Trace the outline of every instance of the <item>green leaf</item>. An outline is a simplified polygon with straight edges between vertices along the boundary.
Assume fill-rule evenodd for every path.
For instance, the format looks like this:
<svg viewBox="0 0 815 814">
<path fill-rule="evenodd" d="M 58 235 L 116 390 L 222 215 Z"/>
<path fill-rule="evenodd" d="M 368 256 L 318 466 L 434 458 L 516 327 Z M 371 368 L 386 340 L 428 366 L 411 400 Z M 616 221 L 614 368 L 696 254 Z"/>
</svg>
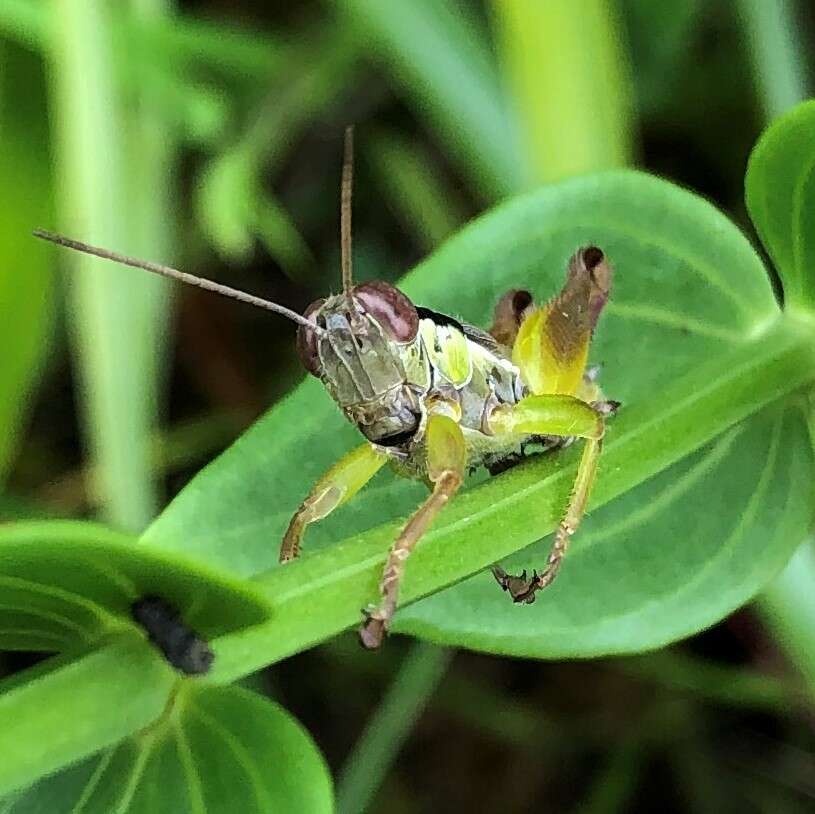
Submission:
<svg viewBox="0 0 815 814">
<path fill-rule="evenodd" d="M 0 683 L 0 712 L 3 722 L 0 732 L 0 795 L 25 788 L 42 776 L 118 742 L 122 737 L 146 727 L 159 717 L 166 706 L 171 690 L 178 680 L 177 675 L 143 638 L 135 638 L 132 634 L 102 648 L 78 656 L 53 658 Z"/>
<path fill-rule="evenodd" d="M 333 811 L 331 779 L 320 752 L 302 727 L 284 709 L 243 688 L 206 686 L 186 680 L 159 723 L 54 776 L 47 777 L 23 793 L 7 799 L 3 814 L 65 814 L 81 811 L 85 814 L 175 814 L 234 811 L 248 814 L 299 811 L 317 814 Z"/>
<path fill-rule="evenodd" d="M 810 480 L 812 461 L 797 406 L 782 399 L 813 378 L 812 338 L 804 325 L 780 314 L 761 262 L 743 235 L 709 203 L 668 183 L 635 172 L 614 172 L 570 181 L 512 201 L 471 225 L 405 278 L 404 289 L 417 301 L 485 325 L 494 302 L 507 287 L 527 286 L 543 299 L 560 285 L 567 259 L 576 246 L 591 242 L 603 247 L 616 266 L 615 292 L 594 341 L 593 361 L 603 363 L 602 382 L 608 395 L 624 403 L 611 427 L 592 504 L 596 508 L 625 494 L 625 498 L 594 514 L 583 535 L 578 535 L 558 583 L 532 607 L 515 608 L 486 574 L 399 614 L 397 627 L 464 645 L 539 655 L 581 655 L 647 648 L 708 625 L 748 598 L 778 570 L 810 528 L 809 500 L 794 501 Z M 287 520 L 318 475 L 360 438 L 310 379 L 193 480 L 145 534 L 147 543 L 190 551 L 248 575 L 273 566 Z M 259 582 L 277 611 L 266 626 L 225 638 L 219 676 L 233 677 L 331 635 L 356 621 L 360 607 L 373 600 L 387 548 L 403 518 L 426 494 L 422 486 L 394 479 L 387 471 L 348 505 L 308 531 L 304 560 L 263 574 Z M 410 560 L 401 597 L 405 603 L 434 592 L 534 542 L 555 528 L 573 479 L 577 448 L 536 460 L 464 492 L 445 511 Z M 780 534 L 766 534 L 769 517 L 778 514 L 770 499 L 787 482 L 791 508 Z M 767 485 L 747 456 L 749 449 L 778 466 Z M 539 545 L 517 561 L 537 566 L 546 545 Z M 569 629 L 557 607 L 582 610 Z M 703 484 L 720 489 L 721 502 L 705 501 Z M 613 532 L 634 509 L 639 513 L 627 532 Z M 675 613 L 683 595 L 694 612 Z M 652 512 L 646 504 L 656 494 L 662 496 Z"/>
<path fill-rule="evenodd" d="M 515 200 L 471 225 L 405 278 L 402 285 L 416 302 L 461 316 L 476 324 L 488 324 L 494 303 L 508 287 L 528 286 L 542 299 L 561 285 L 566 260 L 575 246 L 592 240 L 605 248 L 618 269 L 614 293 L 596 336 L 593 358 L 603 364 L 602 380 L 607 393 L 630 407 L 716 351 L 739 345 L 741 337 L 773 321 L 779 315 L 763 267 L 744 237 L 715 209 L 689 193 L 638 173 L 620 172 L 567 182 Z M 291 515 L 312 482 L 345 451 L 360 440 L 358 432 L 344 420 L 319 383 L 310 378 L 222 455 L 197 476 L 148 530 L 143 538 L 166 547 L 181 547 L 249 575 L 275 565 L 279 540 Z M 426 490 L 384 472 L 356 499 L 326 520 L 309 528 L 307 551 L 341 538 L 343 531 L 357 531 L 409 511 Z M 670 243 L 658 232 L 661 222 L 670 230 Z"/>
<path fill-rule="evenodd" d="M 811 311 L 815 308 L 815 286 L 813 272 L 815 265 L 815 99 L 798 106 L 774 122 L 763 134 L 750 157 L 746 178 L 746 199 L 751 218 L 782 279 L 786 303 L 791 307 Z"/>
<path fill-rule="evenodd" d="M 60 652 L 88 646 L 110 633 L 134 628 L 130 608 L 134 601 L 146 595 L 157 595 L 177 605 L 187 625 L 208 639 L 261 621 L 267 617 L 267 605 L 247 586 L 184 558 L 136 546 L 134 538 L 94 524 L 69 521 L 15 522 L 0 527 L 0 649 Z"/>
</svg>

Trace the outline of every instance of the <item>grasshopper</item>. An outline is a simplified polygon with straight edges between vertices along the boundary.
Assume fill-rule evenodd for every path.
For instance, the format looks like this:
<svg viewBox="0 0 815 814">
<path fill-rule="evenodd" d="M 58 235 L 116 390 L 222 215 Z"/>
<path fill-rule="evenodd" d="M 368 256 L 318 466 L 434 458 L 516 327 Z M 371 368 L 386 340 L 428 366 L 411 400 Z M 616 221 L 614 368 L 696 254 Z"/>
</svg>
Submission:
<svg viewBox="0 0 815 814">
<path fill-rule="evenodd" d="M 379 602 L 363 611 L 360 640 L 367 649 L 380 646 L 396 611 L 400 583 L 408 557 L 433 520 L 461 486 L 469 469 L 482 465 L 495 473 L 521 459 L 531 441 L 553 450 L 580 438 L 585 442 L 573 488 L 543 570 L 511 576 L 496 564 L 491 570 L 497 582 L 515 603 L 533 603 L 536 593 L 553 582 L 584 513 L 597 469 L 607 419 L 619 404 L 605 399 L 586 365 L 592 333 L 610 293 L 613 271 L 602 250 L 594 246 L 581 247 L 570 259 L 563 289 L 544 306 L 536 306 L 529 291 L 511 290 L 497 303 L 493 324 L 488 332 L 412 303 L 399 289 L 381 281 L 354 284 L 352 273 L 351 222 L 353 135 L 346 129 L 341 189 L 341 292 L 312 303 L 302 315 L 280 305 L 163 265 L 140 260 L 39 230 L 35 235 L 63 246 L 188 283 L 280 314 L 297 323 L 297 352 L 308 373 L 319 378 L 344 415 L 358 428 L 367 441 L 338 461 L 311 489 L 289 524 L 280 548 L 280 561 L 285 564 L 298 556 L 306 528 L 350 500 L 387 462 L 401 475 L 425 481 L 431 493 L 408 520 L 390 549 L 381 581 Z"/>
</svg>

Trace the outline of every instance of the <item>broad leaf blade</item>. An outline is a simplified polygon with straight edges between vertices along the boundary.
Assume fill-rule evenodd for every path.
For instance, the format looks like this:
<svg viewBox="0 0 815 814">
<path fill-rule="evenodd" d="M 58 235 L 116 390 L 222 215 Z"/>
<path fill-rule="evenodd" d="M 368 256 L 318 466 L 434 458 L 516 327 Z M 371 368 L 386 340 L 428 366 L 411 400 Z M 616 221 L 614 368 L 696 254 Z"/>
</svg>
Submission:
<svg viewBox="0 0 815 814">
<path fill-rule="evenodd" d="M 66 521 L 45 521 L 11 524 L 0 527 L 0 649 L 59 652 L 91 644 L 110 631 L 132 626 L 130 607 L 134 601 L 146 595 L 158 595 L 177 606 L 186 624 L 207 639 L 266 619 L 268 606 L 242 583 L 180 557 L 135 546 L 133 538 L 94 524 Z"/>
<path fill-rule="evenodd" d="M 787 304 L 811 311 L 815 306 L 815 286 L 813 272 L 815 268 L 815 99 L 800 105 L 774 122 L 764 133 L 751 154 L 746 177 L 746 199 L 751 218 L 781 277 Z"/>
<path fill-rule="evenodd" d="M 639 484 L 807 379 L 806 343 L 780 314 L 761 262 L 746 239 L 721 213 L 699 198 L 662 181 L 634 172 L 616 172 L 571 181 L 513 201 L 471 225 L 407 277 L 403 287 L 415 300 L 485 325 L 495 301 L 507 287 L 528 287 L 543 299 L 560 285 L 566 260 L 577 245 L 601 245 L 616 266 L 615 291 L 595 338 L 592 360 L 603 363 L 602 382 L 608 396 L 623 401 L 623 410 L 612 425 L 595 495 L 598 506 Z M 309 380 L 188 485 L 145 537 L 152 545 L 183 547 L 247 574 L 273 566 L 279 541 L 291 514 L 318 475 L 359 439 L 314 382 Z M 590 583 L 596 607 L 614 608 L 621 593 L 640 598 L 654 622 L 633 633 L 622 624 L 602 627 L 606 617 L 582 618 L 581 636 L 567 644 L 570 655 L 647 647 L 710 623 L 757 591 L 757 574 L 739 571 L 708 547 L 678 576 L 673 550 L 684 545 L 680 526 L 652 561 L 650 539 L 610 539 L 596 548 L 606 560 L 632 563 L 624 582 L 605 580 L 596 559 L 570 555 L 557 589 L 579 600 Z M 496 560 L 550 532 L 567 499 L 576 449 L 548 461 L 535 461 L 455 500 L 410 562 L 403 598 L 418 597 L 452 581 L 490 563 L 486 549 L 492 544 Z M 272 627 L 278 640 L 269 652 L 283 654 L 351 622 L 350 605 L 360 601 L 358 592 L 341 600 L 339 589 L 354 572 L 372 601 L 377 580 L 373 572 L 395 530 L 392 525 L 291 568 L 290 577 L 271 572 L 263 581 L 284 606 Z M 388 520 L 399 522 L 425 494 L 421 486 L 393 480 L 386 472 L 349 505 L 309 531 L 305 549 L 310 552 Z M 490 611 L 479 611 L 484 596 L 428 615 L 449 640 L 482 647 L 468 632 L 493 613 L 493 602 L 508 601 L 488 577 L 479 577 Z M 728 599 L 700 602 L 698 615 L 681 633 L 668 610 L 668 586 L 695 579 L 694 568 L 712 572 Z M 767 581 L 808 528 L 796 514 L 794 527 L 764 551 L 762 538 L 751 531 L 736 540 L 734 556 L 763 561 Z M 648 579 L 665 589 L 649 598 L 640 593 L 639 570 L 626 546 L 639 550 L 652 570 Z M 538 639 L 545 638 L 552 620 L 544 604 L 524 609 Z M 727 501 L 711 507 L 731 529 L 743 507 Z M 791 458 L 798 436 L 794 422 L 780 441 L 779 460 Z M 309 620 L 294 624 L 298 596 L 309 597 Z M 735 469 L 738 484 L 755 483 L 750 466 L 742 461 Z M 691 519 L 690 505 L 680 498 L 672 509 L 678 518 Z M 518 640 L 517 653 L 529 645 L 528 630 Z M 515 621 L 518 609 L 507 604 L 505 619 Z M 402 610 L 404 624 L 415 617 Z"/>
<path fill-rule="evenodd" d="M 85 814 L 144 814 L 212 812 L 240 812 L 250 814 L 297 811 L 319 814 L 333 811 L 331 780 L 322 756 L 303 728 L 279 706 L 239 687 L 196 686 L 187 681 L 175 700 L 173 709 L 159 724 L 57 775 L 42 780 L 26 792 L 8 800 L 2 814 L 66 814 L 81 810 Z"/>
</svg>

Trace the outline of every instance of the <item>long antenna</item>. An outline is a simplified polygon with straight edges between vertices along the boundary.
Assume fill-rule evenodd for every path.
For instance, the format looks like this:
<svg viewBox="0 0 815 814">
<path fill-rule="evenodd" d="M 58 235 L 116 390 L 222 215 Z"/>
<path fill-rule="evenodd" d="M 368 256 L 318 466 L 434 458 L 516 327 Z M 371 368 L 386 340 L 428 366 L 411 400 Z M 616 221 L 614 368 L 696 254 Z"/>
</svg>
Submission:
<svg viewBox="0 0 815 814">
<path fill-rule="evenodd" d="M 281 315 L 320 334 L 324 333 L 323 329 L 296 312 L 285 307 L 230 287 L 160 264 L 135 258 L 84 243 L 44 230 L 34 230 L 34 236 L 77 251 L 177 280 Z"/>
<path fill-rule="evenodd" d="M 344 156 L 341 185 L 341 255 L 342 285 L 344 294 L 349 295 L 353 286 L 352 265 L 352 198 L 353 176 L 353 125 L 345 128 L 344 147 Z"/>
</svg>

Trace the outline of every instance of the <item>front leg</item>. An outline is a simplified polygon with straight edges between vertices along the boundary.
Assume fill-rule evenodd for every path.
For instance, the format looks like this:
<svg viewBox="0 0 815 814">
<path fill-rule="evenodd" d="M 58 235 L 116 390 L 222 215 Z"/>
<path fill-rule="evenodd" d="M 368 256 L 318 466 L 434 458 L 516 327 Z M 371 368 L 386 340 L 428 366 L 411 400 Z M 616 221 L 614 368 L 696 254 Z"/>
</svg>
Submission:
<svg viewBox="0 0 815 814">
<path fill-rule="evenodd" d="M 604 417 L 617 406 L 612 402 L 605 402 L 592 406 L 574 397 L 563 395 L 541 395 L 527 397 L 512 408 L 500 408 L 489 424 L 496 433 L 517 432 L 546 435 L 575 436 L 586 440 L 569 501 L 563 518 L 558 525 L 552 547 L 544 568 L 539 575 L 535 570 L 529 578 L 525 570 L 520 576 L 509 575 L 499 566 L 492 567 L 493 575 L 504 590 L 509 592 L 514 602 L 531 604 L 535 599 L 535 592 L 550 585 L 557 575 L 571 538 L 577 529 L 584 514 L 596 473 L 605 427 Z"/>
<path fill-rule="evenodd" d="M 459 426 L 452 418 L 442 414 L 431 414 L 428 419 L 425 439 L 427 472 L 428 478 L 433 485 L 433 492 L 408 521 L 390 550 L 380 585 L 381 601 L 374 610 L 364 611 L 365 619 L 359 630 L 361 643 L 368 649 L 378 648 L 382 642 L 396 610 L 400 582 L 404 573 L 405 563 L 416 544 L 428 528 L 438 513 L 456 492 L 463 482 L 466 460 L 466 449 L 463 435 Z"/>
<path fill-rule="evenodd" d="M 352 498 L 379 470 L 388 459 L 387 454 L 370 444 L 364 444 L 350 452 L 337 462 L 312 488 L 309 494 L 293 517 L 282 541 L 279 558 L 282 564 L 297 557 L 305 530 L 308 525 L 324 518 L 335 509 Z"/>
</svg>

